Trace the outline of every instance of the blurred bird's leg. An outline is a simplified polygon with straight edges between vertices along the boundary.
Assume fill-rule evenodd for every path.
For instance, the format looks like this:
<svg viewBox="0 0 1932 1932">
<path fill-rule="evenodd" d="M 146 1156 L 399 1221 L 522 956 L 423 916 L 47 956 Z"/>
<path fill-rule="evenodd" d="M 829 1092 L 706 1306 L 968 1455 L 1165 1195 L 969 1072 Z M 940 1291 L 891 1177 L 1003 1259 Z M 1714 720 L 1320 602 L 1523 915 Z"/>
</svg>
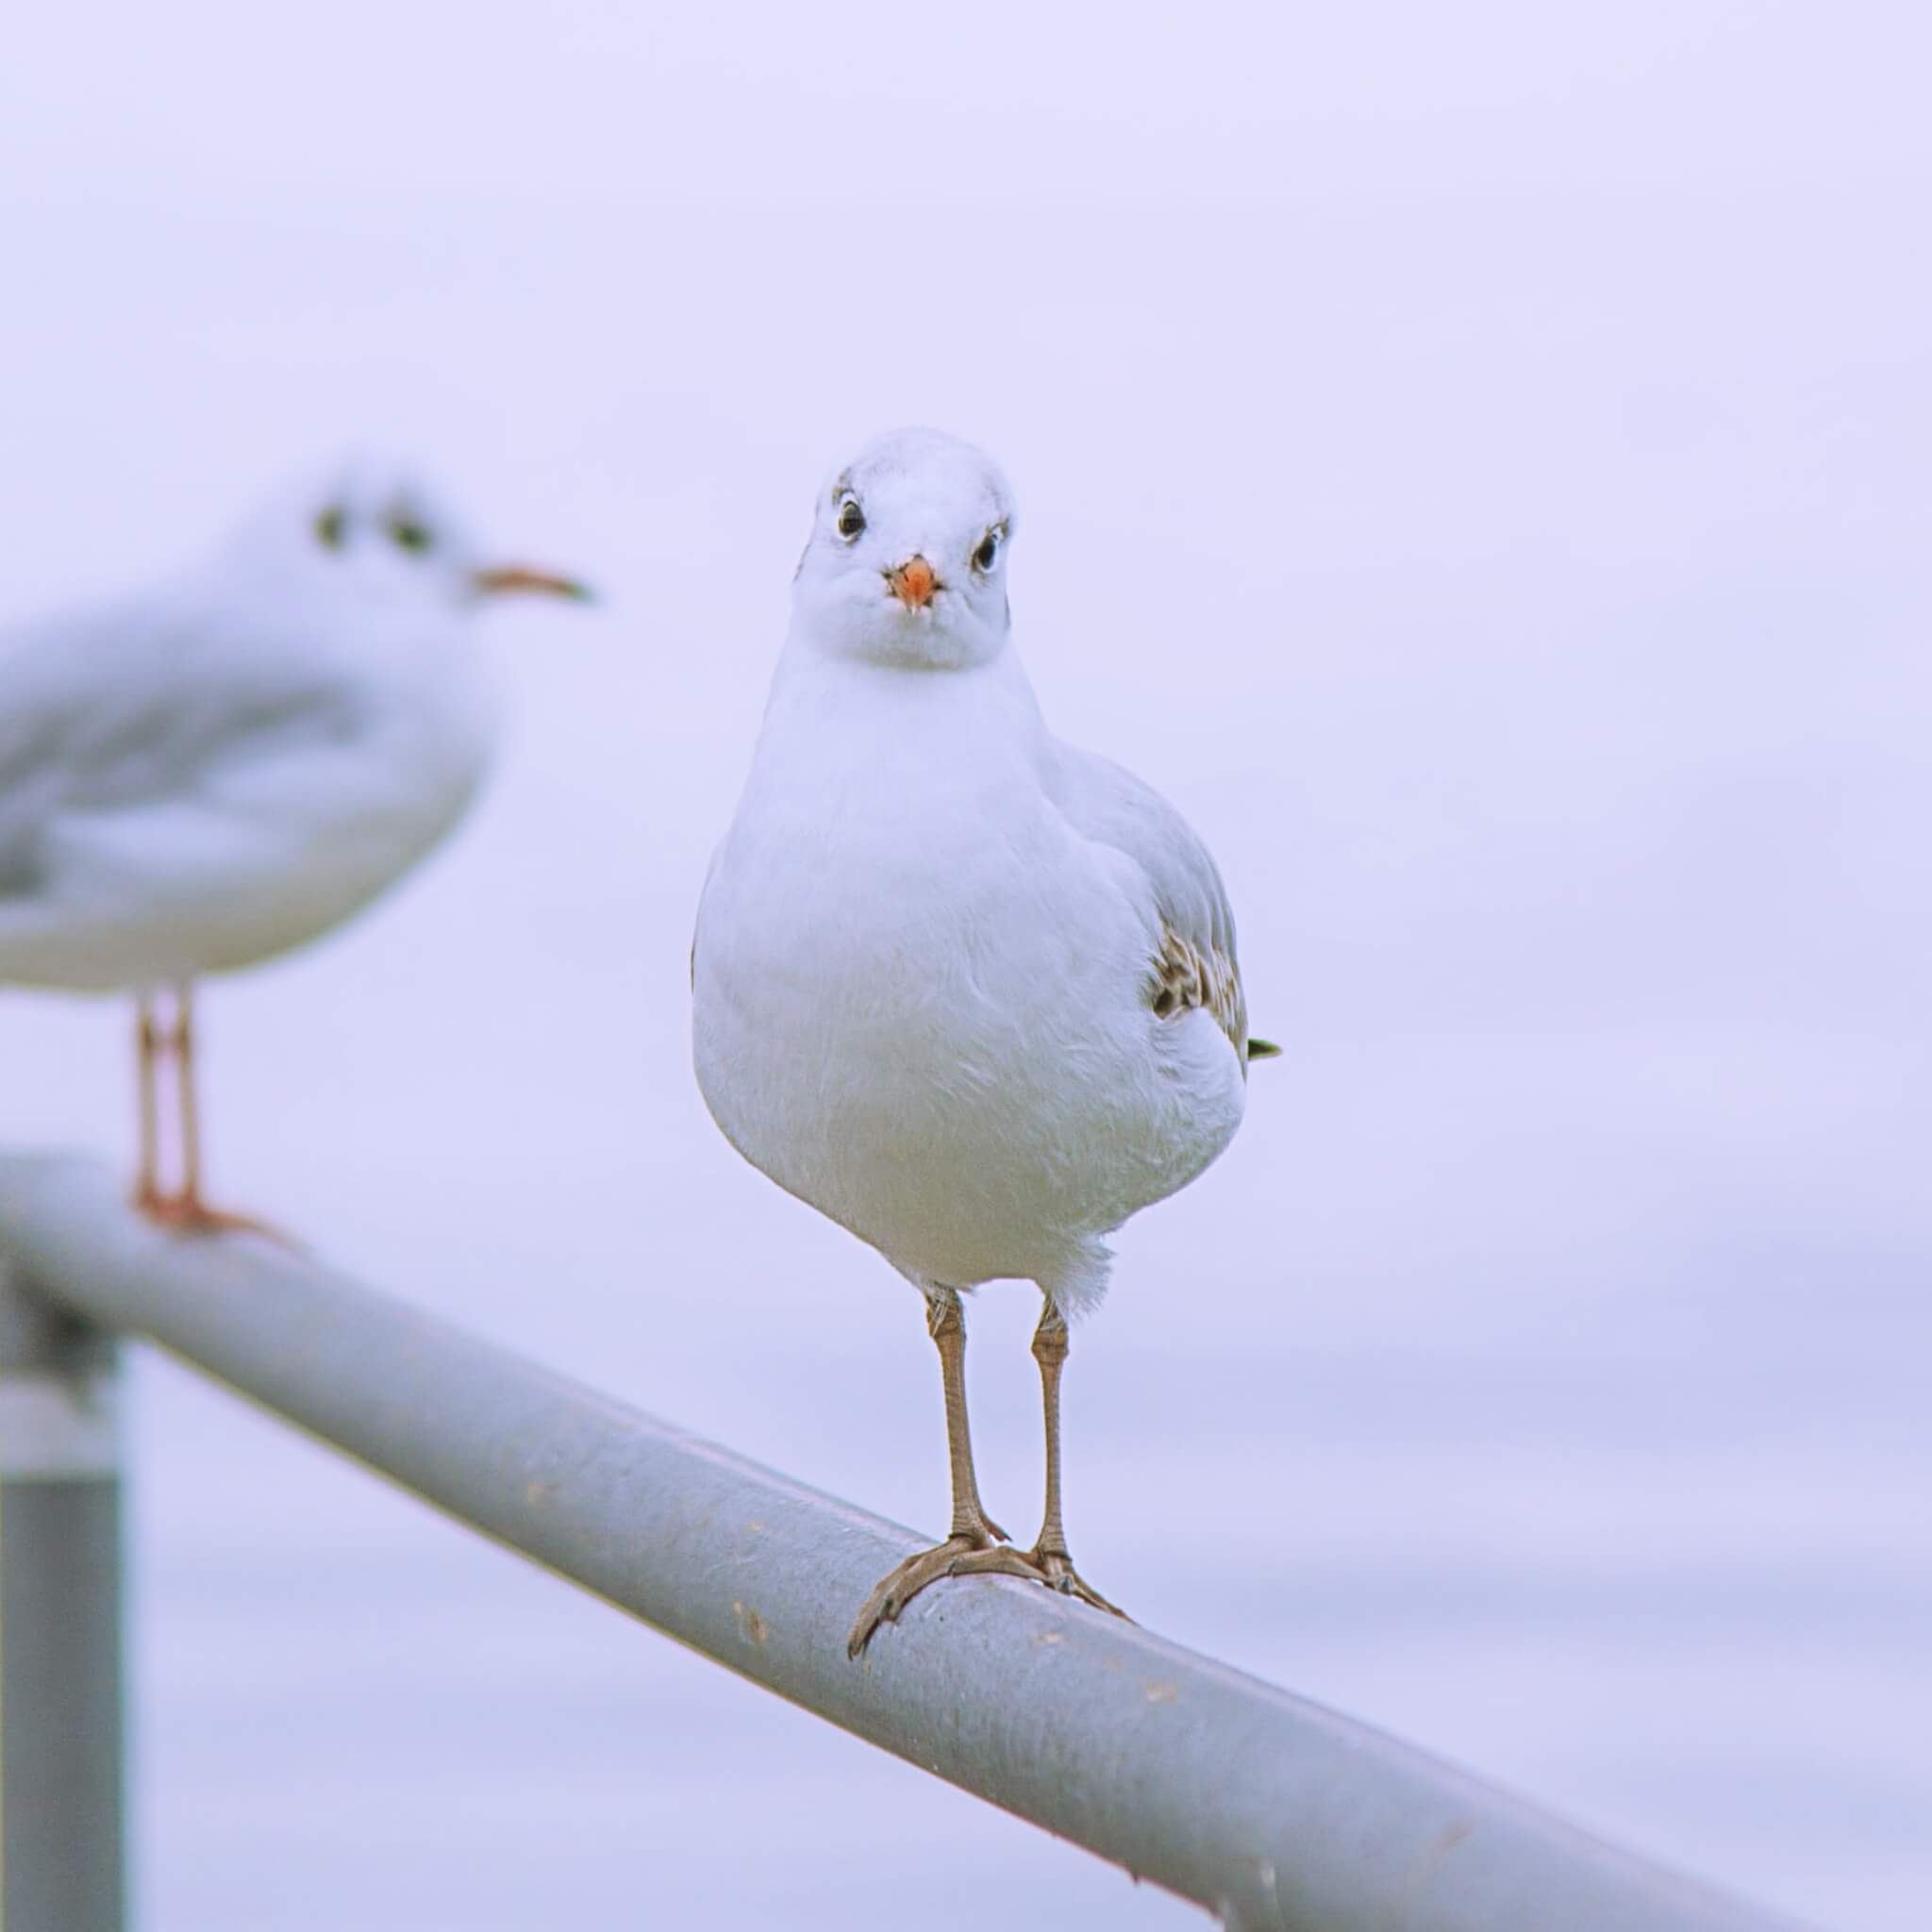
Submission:
<svg viewBox="0 0 1932 1932">
<path fill-rule="evenodd" d="M 158 1043 L 172 1048 L 175 1059 L 181 1151 L 181 1186 L 173 1195 L 156 1191 L 153 1201 L 142 1205 L 150 1218 L 176 1230 L 189 1233 L 252 1232 L 292 1245 L 276 1229 L 258 1220 L 214 1208 L 203 1199 L 200 1114 L 195 1061 L 195 1033 L 192 984 L 183 981 L 176 990 L 175 1024 L 168 1034 L 158 1036 Z"/>
<path fill-rule="evenodd" d="M 205 1211 L 201 1196 L 202 1164 L 199 1103 L 196 1081 L 192 984 L 183 981 L 176 991 L 176 1013 L 174 1036 L 177 1075 L 177 1097 L 181 1141 L 182 1184 L 175 1206 L 184 1220 L 191 1220 Z"/>
<path fill-rule="evenodd" d="M 953 1567 L 953 1574 L 1001 1574 L 1032 1577 L 1100 1609 L 1124 1617 L 1125 1613 L 1093 1591 L 1079 1575 L 1071 1559 L 1062 1519 L 1059 1382 L 1070 1346 L 1066 1319 L 1049 1296 L 1031 1348 L 1041 1369 L 1045 1431 L 1045 1506 L 1041 1528 L 1032 1551 L 1023 1553 L 1006 1549 L 988 1549 L 965 1555 Z"/>
<path fill-rule="evenodd" d="M 133 1203 L 142 1213 L 153 1213 L 163 1200 L 158 1177 L 158 1061 L 162 1045 L 155 1018 L 153 995 L 145 989 L 137 994 L 137 1037 L 139 1135 L 139 1165 Z"/>
<path fill-rule="evenodd" d="M 894 1622 L 908 1602 L 929 1584 L 954 1573 L 960 1558 L 990 1549 L 1007 1535 L 986 1513 L 978 1491 L 971 1444 L 964 1377 L 965 1332 L 959 1294 L 953 1289 L 936 1286 L 927 1289 L 927 1326 L 941 1356 L 953 1502 L 951 1529 L 945 1541 L 904 1560 L 876 1586 L 863 1607 L 848 1640 L 848 1655 L 858 1657 L 881 1622 Z"/>
</svg>

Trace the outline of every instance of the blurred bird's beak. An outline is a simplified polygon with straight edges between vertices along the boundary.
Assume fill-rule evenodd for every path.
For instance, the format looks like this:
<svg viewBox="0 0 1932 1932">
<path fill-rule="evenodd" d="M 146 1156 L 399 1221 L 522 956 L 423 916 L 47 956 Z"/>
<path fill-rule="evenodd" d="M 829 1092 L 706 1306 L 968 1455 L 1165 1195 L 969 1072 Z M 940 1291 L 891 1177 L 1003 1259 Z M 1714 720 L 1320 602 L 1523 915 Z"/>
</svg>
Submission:
<svg viewBox="0 0 1932 1932">
<path fill-rule="evenodd" d="M 524 591 L 542 592 L 579 601 L 591 601 L 591 591 L 579 581 L 533 568 L 513 565 L 483 569 L 475 573 L 474 581 L 478 591 L 487 593 Z"/>
<path fill-rule="evenodd" d="M 928 606 L 938 587 L 936 576 L 931 565 L 923 556 L 917 555 L 886 575 L 888 586 L 908 610 L 923 608 Z"/>
</svg>

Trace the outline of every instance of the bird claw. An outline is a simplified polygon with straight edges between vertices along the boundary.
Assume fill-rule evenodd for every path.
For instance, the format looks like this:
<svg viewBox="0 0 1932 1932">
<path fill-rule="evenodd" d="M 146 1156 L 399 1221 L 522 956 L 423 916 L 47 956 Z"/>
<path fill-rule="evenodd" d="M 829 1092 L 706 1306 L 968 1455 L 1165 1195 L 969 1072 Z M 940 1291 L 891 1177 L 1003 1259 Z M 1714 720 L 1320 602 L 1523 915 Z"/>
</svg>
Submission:
<svg viewBox="0 0 1932 1932">
<path fill-rule="evenodd" d="M 1043 1551 L 1037 1546 L 1027 1552 L 1001 1549 L 975 1552 L 957 1559 L 950 1574 L 960 1575 L 982 1574 L 1014 1575 L 1034 1581 L 1124 1621 L 1133 1621 L 1125 1613 L 1085 1582 L 1063 1551 Z"/>
<path fill-rule="evenodd" d="M 971 1535 L 957 1535 L 931 1548 L 908 1557 L 879 1581 L 866 1600 L 848 1638 L 848 1657 L 858 1659 L 881 1623 L 894 1622 L 911 1599 L 932 1583 L 957 1573 L 956 1564 L 974 1555 L 1004 1554 L 990 1548 Z"/>
<path fill-rule="evenodd" d="M 976 1575 L 1010 1575 L 1040 1584 L 1127 1622 L 1133 1621 L 1084 1581 L 1064 1551 L 1020 1550 L 983 1543 L 962 1534 L 906 1559 L 876 1585 L 861 1610 L 848 1640 L 848 1657 L 858 1659 L 881 1624 L 894 1622 L 912 1598 L 931 1584 L 947 1577 Z"/>
</svg>

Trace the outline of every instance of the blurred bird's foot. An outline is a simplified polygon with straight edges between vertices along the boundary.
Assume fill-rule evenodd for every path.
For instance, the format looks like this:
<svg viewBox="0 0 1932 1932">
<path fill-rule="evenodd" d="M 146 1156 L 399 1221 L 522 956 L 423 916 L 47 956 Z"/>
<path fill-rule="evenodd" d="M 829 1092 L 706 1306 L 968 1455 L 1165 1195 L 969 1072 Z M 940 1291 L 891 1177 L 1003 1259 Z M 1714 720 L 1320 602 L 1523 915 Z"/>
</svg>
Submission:
<svg viewBox="0 0 1932 1932">
<path fill-rule="evenodd" d="M 249 1234 L 267 1240 L 293 1251 L 300 1245 L 282 1230 L 259 1219 L 215 1208 L 194 1194 L 164 1194 L 150 1187 L 137 1190 L 135 1206 L 153 1224 L 174 1233 L 197 1237 L 226 1233 Z"/>
<path fill-rule="evenodd" d="M 867 1599 L 848 1638 L 848 1656 L 856 1659 L 862 1653 L 880 1624 L 894 1622 L 915 1595 L 936 1581 L 959 1573 L 958 1564 L 976 1556 L 1010 1555 L 995 1545 L 1006 1534 L 981 1513 L 977 1523 L 959 1530 L 938 1545 L 905 1559 L 878 1583 Z"/>
<path fill-rule="evenodd" d="M 1065 1550 L 1045 1550 L 1037 1545 L 1026 1553 L 1006 1548 L 979 1550 L 956 1559 L 949 1574 L 957 1575 L 982 1574 L 1007 1574 L 1034 1581 L 1130 1623 L 1126 1613 L 1094 1591 L 1077 1573 Z"/>
</svg>

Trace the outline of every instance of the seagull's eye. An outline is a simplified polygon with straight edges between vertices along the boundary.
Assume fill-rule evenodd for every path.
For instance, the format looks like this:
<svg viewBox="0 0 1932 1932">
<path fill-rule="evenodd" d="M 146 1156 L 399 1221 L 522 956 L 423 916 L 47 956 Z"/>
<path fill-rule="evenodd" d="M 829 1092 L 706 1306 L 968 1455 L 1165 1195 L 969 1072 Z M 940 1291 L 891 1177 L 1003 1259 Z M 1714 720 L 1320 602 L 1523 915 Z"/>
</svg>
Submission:
<svg viewBox="0 0 1932 1932">
<path fill-rule="evenodd" d="M 975 569 L 983 574 L 991 572 L 998 558 L 1004 535 L 1004 526 L 995 526 L 988 530 L 973 557 L 973 562 Z"/>
<path fill-rule="evenodd" d="M 841 537 L 848 542 L 855 541 L 866 527 L 866 518 L 857 496 L 848 492 L 840 500 L 835 525 Z"/>
<path fill-rule="evenodd" d="M 343 510 L 339 507 L 330 507 L 320 512 L 316 518 L 313 527 L 315 538 L 323 545 L 331 550 L 341 550 L 344 540 L 346 520 Z"/>
<path fill-rule="evenodd" d="M 426 525 L 406 515 L 398 515 L 391 520 L 388 526 L 390 536 L 398 547 L 412 555 L 420 555 L 428 551 L 432 546 L 432 535 Z"/>
</svg>

